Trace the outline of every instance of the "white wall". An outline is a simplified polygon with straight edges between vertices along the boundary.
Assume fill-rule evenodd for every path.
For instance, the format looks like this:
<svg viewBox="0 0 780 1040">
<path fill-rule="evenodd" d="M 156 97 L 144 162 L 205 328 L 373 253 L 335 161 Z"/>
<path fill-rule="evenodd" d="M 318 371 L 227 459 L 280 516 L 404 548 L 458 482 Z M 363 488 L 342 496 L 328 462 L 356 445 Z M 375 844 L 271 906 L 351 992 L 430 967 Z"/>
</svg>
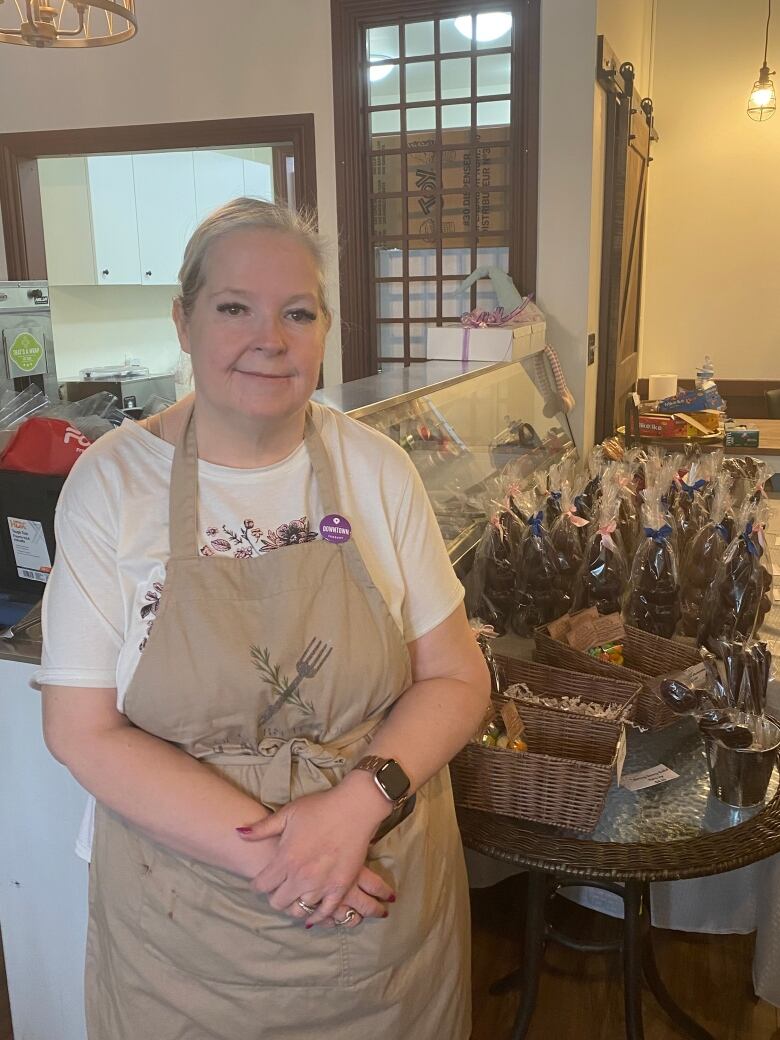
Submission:
<svg viewBox="0 0 780 1040">
<path fill-rule="evenodd" d="M 139 32 L 130 43 L 92 50 L 38 50 L 4 45 L 0 65 L 0 96 L 14 100 L 0 110 L 0 132 L 242 117 L 313 112 L 316 126 L 318 198 L 321 231 L 332 244 L 329 292 L 333 307 L 338 308 L 337 236 L 329 0 L 236 0 L 230 6 L 230 17 L 213 0 L 168 0 L 138 4 Z M 336 320 L 329 338 L 325 369 L 326 382 L 339 382 L 341 373 L 339 324 Z M 33 84 L 35 89 L 21 90 L 22 83 Z"/>
<path fill-rule="evenodd" d="M 763 57 L 767 0 L 743 0 L 738 5 L 707 0 L 658 0 L 653 94 L 659 137 L 651 170 L 646 269 L 643 374 L 669 371 L 690 378 L 706 352 L 712 355 L 718 377 L 776 379 L 780 384 L 780 296 L 777 285 L 777 243 L 780 238 L 780 114 L 763 123 L 752 122 L 745 113 L 748 97 Z M 770 68 L 780 65 L 780 26 L 775 12 L 769 46 Z"/>
</svg>

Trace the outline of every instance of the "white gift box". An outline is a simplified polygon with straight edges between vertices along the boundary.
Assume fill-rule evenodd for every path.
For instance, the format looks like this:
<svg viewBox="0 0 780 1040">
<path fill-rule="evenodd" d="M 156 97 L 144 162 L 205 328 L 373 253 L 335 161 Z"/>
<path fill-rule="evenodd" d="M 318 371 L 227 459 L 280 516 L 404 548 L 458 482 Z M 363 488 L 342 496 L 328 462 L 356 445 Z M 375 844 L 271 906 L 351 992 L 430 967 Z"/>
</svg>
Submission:
<svg viewBox="0 0 780 1040">
<path fill-rule="evenodd" d="M 490 362 L 505 362 L 521 359 L 544 350 L 546 337 L 546 323 L 542 321 L 511 327 L 497 327 L 466 328 L 460 325 L 427 328 L 427 360 L 448 360 Z"/>
</svg>

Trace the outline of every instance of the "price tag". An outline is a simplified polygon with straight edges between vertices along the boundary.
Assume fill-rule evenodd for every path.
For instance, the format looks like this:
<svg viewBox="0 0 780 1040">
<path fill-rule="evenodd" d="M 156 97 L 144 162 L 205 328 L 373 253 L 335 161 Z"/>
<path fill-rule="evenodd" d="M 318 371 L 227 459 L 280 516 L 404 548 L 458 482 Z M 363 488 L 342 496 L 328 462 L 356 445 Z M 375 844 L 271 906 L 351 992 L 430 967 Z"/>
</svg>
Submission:
<svg viewBox="0 0 780 1040">
<path fill-rule="evenodd" d="M 622 785 L 625 789 L 635 792 L 679 778 L 678 774 L 662 764 L 641 771 L 623 776 Z"/>
<path fill-rule="evenodd" d="M 617 785 L 621 786 L 622 771 L 624 766 L 627 750 L 627 740 L 625 728 L 623 728 L 621 734 L 616 755 L 616 767 Z"/>
</svg>

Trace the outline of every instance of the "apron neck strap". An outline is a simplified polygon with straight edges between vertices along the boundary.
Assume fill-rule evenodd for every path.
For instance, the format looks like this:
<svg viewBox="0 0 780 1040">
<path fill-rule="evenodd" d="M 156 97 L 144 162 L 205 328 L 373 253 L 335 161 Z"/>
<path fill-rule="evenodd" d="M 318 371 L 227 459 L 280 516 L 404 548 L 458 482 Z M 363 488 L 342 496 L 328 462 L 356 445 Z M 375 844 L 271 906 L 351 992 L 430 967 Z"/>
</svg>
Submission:
<svg viewBox="0 0 780 1040">
<path fill-rule="evenodd" d="M 199 556 L 197 507 L 198 499 L 198 460 L 196 423 L 193 402 L 190 406 L 175 447 L 171 473 L 169 505 L 169 526 L 170 554 L 173 559 L 191 558 Z M 315 425 L 310 405 L 306 411 L 304 438 L 326 515 L 338 513 L 332 467 L 320 434 Z"/>
</svg>

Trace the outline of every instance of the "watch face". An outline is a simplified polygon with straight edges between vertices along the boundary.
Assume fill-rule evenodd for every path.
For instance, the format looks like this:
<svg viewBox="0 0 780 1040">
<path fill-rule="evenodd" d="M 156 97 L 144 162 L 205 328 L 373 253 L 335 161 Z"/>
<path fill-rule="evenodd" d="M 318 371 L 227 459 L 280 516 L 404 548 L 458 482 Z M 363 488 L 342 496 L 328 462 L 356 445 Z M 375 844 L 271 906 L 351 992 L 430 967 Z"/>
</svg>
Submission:
<svg viewBox="0 0 780 1040">
<path fill-rule="evenodd" d="M 396 801 L 406 794 L 410 786 L 410 780 L 398 763 L 394 760 L 390 760 L 376 772 L 376 779 L 390 800 Z"/>
</svg>

